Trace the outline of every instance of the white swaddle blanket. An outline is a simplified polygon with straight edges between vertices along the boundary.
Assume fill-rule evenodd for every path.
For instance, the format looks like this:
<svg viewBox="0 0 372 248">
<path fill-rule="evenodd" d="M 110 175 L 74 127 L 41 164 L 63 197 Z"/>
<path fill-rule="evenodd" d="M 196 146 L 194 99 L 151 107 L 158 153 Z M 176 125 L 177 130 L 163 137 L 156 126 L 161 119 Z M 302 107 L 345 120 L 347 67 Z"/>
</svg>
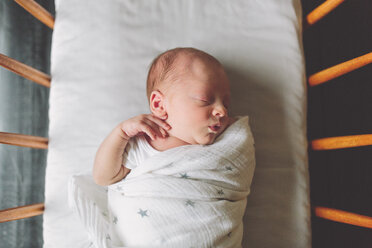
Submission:
<svg viewBox="0 0 372 248">
<path fill-rule="evenodd" d="M 107 206 L 103 203 L 97 203 L 86 200 L 88 194 L 76 183 L 76 175 L 70 182 L 70 202 L 72 207 L 77 213 L 90 234 L 93 243 L 99 247 L 235 247 L 241 247 L 243 232 L 243 217 L 255 167 L 254 142 L 247 116 L 239 116 L 237 121 L 230 126 L 210 145 L 187 145 L 173 148 L 157 154 L 147 159 L 139 166 L 133 169 L 127 177 L 119 182 L 108 186 L 108 199 Z M 97 214 L 96 220 L 92 221 L 90 214 Z"/>
</svg>

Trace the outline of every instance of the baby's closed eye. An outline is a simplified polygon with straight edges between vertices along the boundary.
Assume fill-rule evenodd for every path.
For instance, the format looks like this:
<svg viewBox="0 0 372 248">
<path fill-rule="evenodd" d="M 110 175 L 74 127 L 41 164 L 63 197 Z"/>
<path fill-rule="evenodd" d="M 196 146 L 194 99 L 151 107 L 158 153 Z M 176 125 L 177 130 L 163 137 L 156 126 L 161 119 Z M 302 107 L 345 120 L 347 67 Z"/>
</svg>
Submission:
<svg viewBox="0 0 372 248">
<path fill-rule="evenodd" d="M 195 101 L 206 104 L 207 102 L 209 105 L 210 102 L 211 101 L 205 98 L 199 97 L 192 97 Z"/>
<path fill-rule="evenodd" d="M 208 100 L 200 99 L 198 100 L 204 102 L 208 103 L 211 101 Z"/>
</svg>

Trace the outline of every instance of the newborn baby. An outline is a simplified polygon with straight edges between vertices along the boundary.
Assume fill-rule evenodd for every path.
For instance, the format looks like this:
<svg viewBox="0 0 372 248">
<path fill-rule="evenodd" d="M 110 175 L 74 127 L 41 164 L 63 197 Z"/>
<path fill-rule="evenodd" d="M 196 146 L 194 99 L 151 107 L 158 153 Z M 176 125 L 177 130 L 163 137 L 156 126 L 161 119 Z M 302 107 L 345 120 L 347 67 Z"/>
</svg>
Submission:
<svg viewBox="0 0 372 248">
<path fill-rule="evenodd" d="M 228 78 L 223 67 L 216 58 L 200 50 L 192 48 L 176 48 L 164 52 L 154 59 L 150 68 L 147 79 L 147 95 L 152 114 L 143 114 L 124 121 L 117 125 L 101 144 L 96 154 L 93 171 L 93 176 L 96 183 L 103 186 L 110 185 L 119 181 L 126 177 L 139 162 L 152 155 L 178 146 L 198 144 L 203 145 L 212 144 L 215 140 L 235 119 L 228 117 L 228 110 L 230 99 L 230 87 Z M 131 149 L 135 149 L 131 153 L 127 153 Z"/>
<path fill-rule="evenodd" d="M 227 117 L 230 98 L 229 80 L 221 64 L 212 56 L 202 51 L 192 48 L 176 48 L 164 52 L 154 59 L 149 71 L 147 81 L 147 93 L 151 114 L 141 114 L 118 124 L 104 140 L 97 151 L 94 163 L 93 178 L 95 183 L 107 187 L 106 191 L 99 187 L 100 195 L 80 186 L 88 177 L 74 176 L 69 184 L 71 206 L 80 218 L 96 247 L 106 248 L 111 247 L 241 247 L 243 236 L 243 218 L 255 167 L 254 140 L 250 129 L 248 116 Z"/>
</svg>

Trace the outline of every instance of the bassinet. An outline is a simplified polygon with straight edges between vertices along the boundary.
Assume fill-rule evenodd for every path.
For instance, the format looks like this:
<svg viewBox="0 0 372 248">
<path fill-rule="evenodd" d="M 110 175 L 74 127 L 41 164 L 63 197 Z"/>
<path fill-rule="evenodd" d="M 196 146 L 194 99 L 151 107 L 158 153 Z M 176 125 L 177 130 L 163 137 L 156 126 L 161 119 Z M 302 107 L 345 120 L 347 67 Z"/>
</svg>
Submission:
<svg viewBox="0 0 372 248">
<path fill-rule="evenodd" d="M 283 198 L 270 200 L 273 206 L 261 205 L 248 205 L 246 218 L 255 224 L 260 222 L 268 221 L 267 225 L 255 225 L 245 222 L 247 226 L 245 245 L 250 244 L 254 247 L 263 247 L 268 245 L 278 247 L 309 247 L 311 243 L 309 192 L 309 185 L 307 181 L 308 174 L 307 167 L 307 155 L 301 152 L 306 151 L 307 143 L 300 140 L 305 137 L 306 126 L 302 122 L 306 116 L 302 112 L 296 121 L 300 121 L 291 127 L 297 128 L 290 131 L 297 132 L 298 144 L 302 144 L 297 153 L 291 156 L 301 156 L 284 162 L 294 163 L 299 162 L 299 168 L 295 168 L 292 172 L 300 174 L 293 177 L 284 173 L 282 178 L 278 180 L 273 177 L 265 177 L 273 180 L 270 188 L 264 188 L 261 184 L 261 192 L 259 187 L 261 182 L 259 177 L 264 174 L 258 174 L 256 185 L 257 194 L 252 193 L 252 197 L 263 197 L 264 195 L 273 197 L 277 194 L 281 194 Z M 52 180 L 59 181 L 58 174 L 71 174 L 73 171 L 59 171 L 54 168 L 54 172 L 49 174 L 49 184 L 46 188 L 46 204 L 42 203 L 10 209 L 2 210 L 0 214 L 1 222 L 30 217 L 46 213 L 44 221 L 44 236 L 46 247 L 59 247 L 51 245 L 53 236 L 53 242 L 58 242 L 55 240 L 62 240 L 65 233 L 69 226 L 64 226 L 61 216 L 57 219 L 51 211 L 65 211 L 58 208 L 54 202 L 65 199 L 51 196 L 56 194 L 56 187 L 63 185 L 63 183 L 52 185 Z M 372 62 L 372 53 L 368 54 L 335 66 L 312 75 L 308 78 L 309 86 L 314 86 L 325 82 Z M 312 150 L 327 150 L 360 146 L 371 145 L 372 141 L 371 135 L 357 135 L 353 136 L 347 136 L 318 139 L 310 141 Z M 318 217 L 360 226 L 370 228 L 372 227 L 371 218 L 369 217 L 334 209 L 325 208 L 321 206 L 312 206 L 313 214 Z M 26 66 L 3 55 L 0 55 L 0 63 L 5 67 L 37 83 L 50 87 L 51 78 L 47 75 Z M 9 133 L 1 133 L 0 137 L 1 143 L 35 148 L 48 149 L 48 138 L 36 137 L 25 135 Z M 301 35 L 301 23 L 300 2 L 289 3 L 289 1 L 283 1 L 281 5 L 270 5 L 270 1 L 266 1 L 261 7 L 273 7 L 273 9 L 267 9 L 268 13 L 276 11 L 282 15 L 288 14 L 292 14 L 291 18 L 296 20 L 297 24 L 290 23 L 291 26 L 297 28 L 295 35 Z M 40 19 L 50 27 L 53 28 L 54 22 L 53 17 L 45 12 L 42 8 L 32 1 L 17 1 Z M 327 1 L 321 6 L 306 17 L 305 27 L 312 25 L 325 14 L 343 1 Z M 57 88 L 51 89 L 54 95 L 51 96 L 53 100 L 51 107 L 62 106 L 57 104 L 58 97 L 68 93 L 68 89 L 77 91 L 79 89 L 70 85 L 64 88 L 59 83 L 59 77 L 62 72 L 58 71 L 53 77 L 52 85 Z M 52 161 L 60 158 L 57 151 L 65 149 L 68 144 L 54 139 L 52 154 L 48 154 L 49 158 L 48 164 L 58 165 L 58 161 Z M 63 37 L 64 41 L 59 40 L 54 46 L 54 53 L 58 54 L 58 46 L 64 45 L 64 42 L 68 43 L 70 39 L 74 39 L 75 32 L 61 34 L 57 32 L 58 37 Z M 86 136 L 92 142 L 80 143 L 85 149 L 91 149 L 92 143 L 98 143 L 103 134 L 107 133 L 107 126 L 97 131 L 101 135 L 92 139 L 92 137 Z M 230 74 L 234 80 L 241 81 L 244 77 L 243 73 L 235 70 L 232 58 L 229 62 L 231 67 Z M 57 15 L 61 14 L 61 20 L 63 14 L 71 13 L 64 9 L 70 6 L 63 4 L 69 1 L 56 1 Z M 292 93 L 296 94 L 299 98 L 307 96 L 303 93 L 306 92 L 301 84 L 292 86 L 296 87 Z M 52 126 L 57 121 L 61 122 L 62 116 L 55 115 L 55 108 L 50 116 Z M 107 113 L 100 113 L 102 117 L 107 118 L 108 122 L 114 123 L 118 118 Z M 98 85 L 91 85 L 96 88 L 91 89 L 99 92 L 105 90 L 111 91 L 113 95 L 117 94 L 114 89 L 107 89 Z M 121 69 L 119 67 L 109 68 L 94 68 L 99 71 L 93 76 L 99 76 L 100 70 L 116 71 Z M 263 216 L 275 208 L 279 210 L 287 209 L 287 212 L 275 213 L 267 217 Z M 285 150 L 271 150 L 262 145 L 262 151 L 258 139 L 258 152 L 264 153 L 264 147 L 268 151 L 285 152 Z M 51 127 L 52 132 L 49 138 L 62 138 L 54 132 L 64 130 Z M 259 133 L 263 136 L 267 130 L 261 130 L 257 125 L 253 127 L 253 132 Z M 139 11 L 134 3 L 134 8 L 127 11 L 121 10 L 126 14 L 130 15 Z M 88 101 L 93 100 L 94 95 L 89 96 L 79 93 L 82 99 Z M 292 11 L 296 11 L 296 13 L 286 12 L 278 7 L 286 7 L 290 6 Z M 306 111 L 305 104 L 297 108 L 293 108 L 292 111 Z M 252 116 L 259 119 L 259 111 L 251 109 Z M 56 221 L 55 225 L 63 225 L 58 235 L 55 226 L 51 223 Z M 296 75 L 302 77 L 303 64 L 297 68 L 300 73 Z M 258 90 L 269 91 L 268 87 L 262 89 L 253 87 L 249 89 L 256 90 L 259 94 Z M 137 112 L 133 110 L 127 110 L 131 112 L 121 116 L 119 119 Z M 294 223 L 280 223 L 286 217 Z M 88 159 L 90 153 L 86 153 L 79 159 Z M 90 244 L 85 243 L 80 239 L 75 239 L 81 242 L 82 248 Z M 273 154 L 279 159 L 289 159 L 278 154 Z M 285 216 L 291 211 L 299 211 L 292 216 Z M 239 101 L 240 104 L 255 103 L 253 101 Z M 82 18 L 89 17 L 89 13 L 82 12 Z M 281 180 L 287 180 L 293 183 L 285 185 Z M 60 22 L 59 30 L 63 30 L 64 22 Z M 289 230 L 279 230 L 282 224 Z M 109 19 L 106 24 L 103 20 L 103 25 L 111 26 Z M 89 24 L 89 22 L 85 22 L 87 29 L 92 28 Z M 133 53 L 142 53 L 138 47 Z M 280 92 L 285 96 L 287 90 L 283 85 L 284 92 Z M 80 168 L 73 172 L 80 172 L 86 168 Z M 156 44 L 158 50 L 164 48 L 160 45 Z M 265 156 L 261 155 L 261 160 L 264 164 Z M 115 59 L 116 54 L 110 54 L 111 58 Z M 61 62 L 56 59 L 53 63 L 57 64 L 67 60 Z M 258 209 L 267 207 L 266 212 Z M 296 102 L 298 104 L 305 103 L 301 100 Z M 290 136 L 294 134 L 289 132 L 285 135 Z M 120 109 L 115 109 L 111 112 L 118 112 Z M 279 118 L 273 117 L 274 121 L 285 117 Z M 285 187 L 289 186 L 295 186 L 295 189 Z M 297 148 L 289 146 L 288 150 Z M 95 49 L 99 54 L 99 46 Z M 266 232 L 270 234 L 270 238 L 266 236 Z M 297 62 L 302 60 L 302 58 L 297 58 Z M 234 95 L 240 95 L 237 90 Z M 291 202 L 295 199 L 301 202 Z M 275 25 L 271 26 L 268 23 L 268 27 L 275 27 Z M 263 203 L 263 201 L 258 201 L 255 203 Z M 270 96 L 275 98 L 275 93 Z M 67 112 L 64 117 L 69 117 Z M 143 62 L 145 68 L 147 62 Z M 294 79 L 290 75 L 288 79 Z M 289 203 L 283 203 L 287 199 Z M 97 11 L 96 7 L 91 10 Z M 253 8 L 257 6 L 252 3 Z M 260 230 L 254 232 L 255 228 Z M 252 190 L 254 191 L 255 181 Z M 54 238 L 59 235 L 61 238 Z M 265 101 L 270 101 L 270 99 L 265 99 Z M 79 106 L 74 106 L 74 108 L 79 108 Z M 51 140 L 49 140 L 49 145 L 51 145 Z M 293 143 L 288 143 L 288 145 L 293 145 Z M 62 243 L 60 247 L 65 247 Z M 77 157 L 82 155 L 75 154 Z M 116 47 L 121 44 L 115 44 Z M 221 57 L 225 55 L 222 52 Z M 90 118 L 89 114 L 85 116 Z M 288 115 L 284 118 L 290 118 Z M 258 167 L 260 161 L 258 158 Z M 106 10 L 102 7 L 102 11 Z M 284 11 L 285 14 L 279 12 Z M 110 33 L 106 34 L 110 37 Z M 301 44 L 299 46 L 301 52 Z M 254 65 L 250 65 L 254 69 Z M 268 189 L 272 191 L 264 191 Z M 295 115 L 299 113 L 292 113 Z"/>
</svg>

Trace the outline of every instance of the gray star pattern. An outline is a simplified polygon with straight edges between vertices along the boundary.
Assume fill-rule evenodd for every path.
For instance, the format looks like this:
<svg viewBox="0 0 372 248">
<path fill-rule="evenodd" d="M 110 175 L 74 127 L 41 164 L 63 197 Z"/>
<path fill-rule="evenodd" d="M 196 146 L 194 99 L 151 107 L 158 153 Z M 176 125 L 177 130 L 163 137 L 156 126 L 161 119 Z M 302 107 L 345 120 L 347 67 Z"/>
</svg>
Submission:
<svg viewBox="0 0 372 248">
<path fill-rule="evenodd" d="M 119 186 L 118 184 L 117 189 L 117 190 L 121 191 L 122 190 L 122 186 Z"/>
<path fill-rule="evenodd" d="M 220 189 L 219 191 L 218 189 L 218 194 L 221 195 L 225 194 L 224 193 L 222 189 Z"/>
<path fill-rule="evenodd" d="M 142 219 L 144 216 L 148 216 L 147 213 L 148 210 L 144 210 L 140 209 L 139 212 L 136 212 L 141 215 Z"/>
<path fill-rule="evenodd" d="M 181 174 L 181 178 L 185 178 L 186 179 L 190 177 L 186 174 L 188 173 L 183 173 L 185 174 Z"/>
<path fill-rule="evenodd" d="M 117 224 L 118 220 L 119 219 L 115 216 L 114 215 L 113 222 L 115 224 Z"/>
<path fill-rule="evenodd" d="M 193 207 L 194 207 L 195 202 L 191 201 L 192 200 L 187 200 L 185 205 L 188 206 L 189 205 Z"/>
</svg>

